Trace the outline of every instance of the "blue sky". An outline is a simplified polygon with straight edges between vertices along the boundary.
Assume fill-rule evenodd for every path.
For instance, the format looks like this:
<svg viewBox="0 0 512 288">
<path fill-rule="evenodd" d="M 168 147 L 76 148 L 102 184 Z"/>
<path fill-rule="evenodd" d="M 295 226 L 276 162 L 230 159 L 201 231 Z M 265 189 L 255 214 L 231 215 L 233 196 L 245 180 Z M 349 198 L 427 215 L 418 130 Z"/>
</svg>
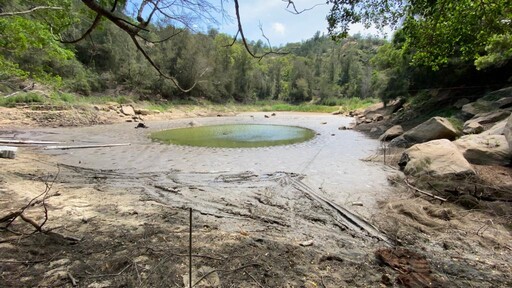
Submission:
<svg viewBox="0 0 512 288">
<path fill-rule="evenodd" d="M 287 3 L 280 0 L 240 0 L 240 12 L 244 31 L 247 39 L 256 41 L 260 39 L 267 42 L 261 35 L 260 27 L 260 22 L 264 32 L 273 46 L 278 46 L 293 42 L 298 42 L 311 38 L 317 30 L 323 33 L 327 33 L 327 22 L 325 18 L 331 6 L 325 4 L 325 0 L 295 0 L 294 3 L 299 11 L 321 4 L 313 9 L 298 15 L 292 14 L 286 10 Z M 233 22 L 221 22 L 216 28 L 221 32 L 233 35 L 237 30 L 237 25 L 234 18 L 235 17 L 233 0 L 223 4 L 227 13 L 233 17 Z M 351 35 L 358 33 L 365 35 L 377 35 L 378 31 L 374 29 L 367 30 L 360 25 L 353 25 L 350 31 Z"/>
</svg>

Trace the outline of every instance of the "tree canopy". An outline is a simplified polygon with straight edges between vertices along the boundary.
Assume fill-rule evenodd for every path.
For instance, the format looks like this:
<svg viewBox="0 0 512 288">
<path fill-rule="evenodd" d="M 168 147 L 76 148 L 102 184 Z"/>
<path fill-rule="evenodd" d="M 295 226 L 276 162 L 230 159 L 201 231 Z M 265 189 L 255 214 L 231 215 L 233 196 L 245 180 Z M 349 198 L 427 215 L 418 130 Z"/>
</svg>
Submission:
<svg viewBox="0 0 512 288">
<path fill-rule="evenodd" d="M 373 25 L 378 28 L 389 26 L 401 29 L 405 38 L 404 51 L 409 51 L 413 54 L 412 63 L 416 65 L 426 65 L 436 69 L 454 59 L 474 61 L 478 68 L 484 68 L 495 65 L 502 65 L 509 60 L 512 55 L 510 41 L 512 33 L 512 0 L 416 0 L 392 0 L 388 1 L 376 0 L 327 0 L 333 5 L 328 17 L 329 32 L 334 37 L 347 36 L 349 25 L 355 23 L 361 23 L 368 27 Z"/>
</svg>

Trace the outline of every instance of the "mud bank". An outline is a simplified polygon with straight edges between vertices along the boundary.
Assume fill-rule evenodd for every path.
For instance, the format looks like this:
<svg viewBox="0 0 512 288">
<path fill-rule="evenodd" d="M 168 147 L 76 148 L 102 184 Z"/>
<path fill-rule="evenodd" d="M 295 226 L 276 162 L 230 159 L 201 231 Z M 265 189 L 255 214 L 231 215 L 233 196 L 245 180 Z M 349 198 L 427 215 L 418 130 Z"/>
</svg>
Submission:
<svg viewBox="0 0 512 288">
<path fill-rule="evenodd" d="M 39 194 L 53 178 L 52 197 L 47 199 L 48 221 L 45 228 L 55 232 L 22 237 L 9 231 L 1 232 L 2 266 L 2 286 L 73 286 L 73 278 L 84 287 L 188 287 L 188 209 L 193 208 L 193 272 L 195 287 L 363 287 L 392 286 L 409 280 L 409 286 L 422 285 L 447 287 L 474 284 L 483 287 L 506 286 L 510 267 L 506 255 L 509 234 L 490 226 L 476 238 L 468 237 L 456 245 L 446 237 L 468 235 L 476 225 L 467 225 L 467 214 L 463 217 L 458 209 L 449 205 L 445 214 L 430 212 L 438 204 L 404 196 L 396 204 L 386 202 L 397 193 L 388 185 L 386 168 L 378 164 L 359 161 L 378 149 L 379 143 L 353 131 L 337 129 L 343 125 L 348 126 L 349 118 L 322 114 L 278 113 L 275 117 L 265 118 L 262 112 L 230 117 L 194 118 L 195 125 L 230 123 L 259 123 L 302 126 L 317 131 L 318 135 L 310 141 L 288 146 L 240 149 L 217 149 L 166 145 L 153 142 L 146 136 L 152 131 L 188 126 L 192 119 L 179 119 L 162 122 L 148 122 L 149 129 L 134 129 L 135 123 L 75 128 L 35 129 L 15 128 L 16 137 L 37 140 L 62 141 L 68 145 L 126 143 L 131 146 L 72 150 L 23 149 L 16 161 L 0 159 L 3 169 L 0 181 L 1 207 L 5 212 L 19 207 Z M 383 252 L 377 258 L 374 253 L 400 244 L 426 253 L 413 263 L 401 262 L 391 269 L 382 262 L 396 263 Z M 33 228 L 18 220 L 9 228 L 16 232 L 30 232 Z M 29 215 L 38 220 L 45 214 L 35 208 Z M 372 230 L 374 224 L 383 231 Z M 438 220 L 444 214 L 450 219 Z"/>
</svg>

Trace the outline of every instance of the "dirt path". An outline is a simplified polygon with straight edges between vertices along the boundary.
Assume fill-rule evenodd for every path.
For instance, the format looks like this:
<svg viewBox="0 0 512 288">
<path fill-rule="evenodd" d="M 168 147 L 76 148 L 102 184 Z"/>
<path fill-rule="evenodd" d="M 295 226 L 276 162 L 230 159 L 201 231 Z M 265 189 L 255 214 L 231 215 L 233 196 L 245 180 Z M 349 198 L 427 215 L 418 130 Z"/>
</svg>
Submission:
<svg viewBox="0 0 512 288">
<path fill-rule="evenodd" d="M 15 128 L 5 132 L 36 140 L 57 140 L 72 144 L 97 143 L 132 143 L 125 147 L 56 151 L 23 148 L 16 161 L 0 159 L 0 209 L 11 212 L 42 192 L 51 179 L 56 179 L 50 193 L 59 193 L 46 200 L 49 222 L 44 226 L 56 233 L 36 234 L 27 237 L 0 231 L 1 267 L 0 286 L 12 287 L 43 286 L 73 286 L 73 280 L 81 287 L 188 287 L 188 207 L 193 208 L 193 274 L 195 287 L 375 287 L 407 282 L 413 287 L 427 283 L 431 286 L 456 287 L 471 285 L 482 287 L 507 287 L 510 283 L 510 232 L 499 225 L 489 225 L 477 231 L 488 216 L 464 211 L 452 205 L 443 206 L 393 191 L 385 181 L 388 174 L 382 166 L 358 161 L 378 148 L 378 143 L 352 131 L 339 131 L 337 127 L 348 124 L 349 119 L 323 114 L 280 113 L 268 120 L 260 112 L 232 117 L 199 118 L 194 120 L 200 125 L 223 123 L 266 123 L 300 125 L 316 130 L 320 135 L 308 142 L 289 146 L 249 149 L 213 149 L 173 146 L 152 143 L 147 137 L 149 131 L 186 126 L 190 119 L 146 123 L 150 129 L 135 129 L 133 123 L 75 128 Z M 346 210 L 369 225 L 387 233 L 378 235 L 351 222 L 333 205 Z M 406 253 L 387 253 L 397 243 L 421 254 L 417 259 Z M 19 219 L 9 227 L 15 232 L 32 231 L 31 227 Z M 41 222 L 45 211 L 35 207 L 26 214 Z M 353 206 L 352 202 L 360 202 L 363 206 Z M 404 255 L 415 261 L 404 261 Z"/>
</svg>

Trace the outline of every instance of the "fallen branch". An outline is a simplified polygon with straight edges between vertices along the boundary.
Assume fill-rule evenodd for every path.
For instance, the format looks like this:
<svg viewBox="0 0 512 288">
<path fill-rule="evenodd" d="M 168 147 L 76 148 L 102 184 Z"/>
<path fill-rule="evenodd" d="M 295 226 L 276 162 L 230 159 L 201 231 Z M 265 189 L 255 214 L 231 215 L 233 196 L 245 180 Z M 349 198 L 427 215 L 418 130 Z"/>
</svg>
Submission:
<svg viewBox="0 0 512 288">
<path fill-rule="evenodd" d="M 64 146 L 48 146 L 43 149 L 47 150 L 60 150 L 79 149 L 98 148 L 110 147 L 127 146 L 132 145 L 129 143 L 123 143 L 119 144 L 102 144 L 84 145 Z"/>
<path fill-rule="evenodd" d="M 45 182 L 46 189 L 40 194 L 30 200 L 28 204 L 18 210 L 14 212 L 11 212 L 4 216 L 0 217 L 0 223 L 8 223 L 2 229 L 8 230 L 10 225 L 18 218 L 20 218 L 25 222 L 29 224 L 35 228 L 35 232 L 49 232 L 47 231 L 43 231 L 43 227 L 46 223 L 48 219 L 48 210 L 45 201 L 50 197 L 59 194 L 57 193 L 53 194 L 49 194 L 60 172 L 60 166 L 57 173 L 54 177 L 51 182 L 48 182 L 48 178 Z M 41 202 L 44 210 L 44 218 L 41 224 L 38 224 L 37 222 L 23 214 L 29 207 L 33 207 Z M 42 199 L 37 199 L 42 196 Z"/>
<path fill-rule="evenodd" d="M 433 194 L 422 190 L 410 184 L 407 179 L 404 179 L 405 184 L 410 188 L 420 193 L 431 197 L 435 199 L 439 200 L 446 203 L 447 199 L 434 195 Z"/>
<path fill-rule="evenodd" d="M 55 144 L 59 144 L 63 142 L 47 141 L 43 141 L 25 140 L 18 140 L 4 139 L 0 139 L 0 143 L 3 144 L 19 144 L 38 145 Z"/>
</svg>

